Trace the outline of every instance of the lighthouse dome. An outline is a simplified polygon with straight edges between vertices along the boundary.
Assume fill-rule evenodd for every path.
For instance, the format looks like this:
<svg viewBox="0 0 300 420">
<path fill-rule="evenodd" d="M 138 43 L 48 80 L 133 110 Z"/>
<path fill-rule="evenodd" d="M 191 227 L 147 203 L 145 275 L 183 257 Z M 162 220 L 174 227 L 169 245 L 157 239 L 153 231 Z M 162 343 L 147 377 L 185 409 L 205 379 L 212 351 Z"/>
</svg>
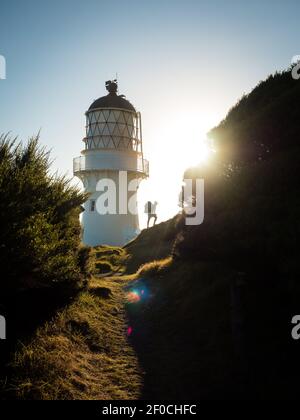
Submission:
<svg viewBox="0 0 300 420">
<path fill-rule="evenodd" d="M 136 112 L 134 106 L 126 99 L 125 99 L 123 95 L 117 95 L 117 81 L 107 81 L 106 84 L 106 88 L 109 92 L 108 95 L 99 98 L 92 103 L 88 111 L 91 111 L 95 109 L 104 108 L 117 108 L 126 110 Z"/>
<path fill-rule="evenodd" d="M 94 101 L 89 108 L 89 111 L 100 108 L 116 108 L 123 109 L 131 111 L 136 112 L 136 111 L 133 105 L 121 95 L 120 96 L 116 94 L 109 93 L 109 94 Z"/>
</svg>

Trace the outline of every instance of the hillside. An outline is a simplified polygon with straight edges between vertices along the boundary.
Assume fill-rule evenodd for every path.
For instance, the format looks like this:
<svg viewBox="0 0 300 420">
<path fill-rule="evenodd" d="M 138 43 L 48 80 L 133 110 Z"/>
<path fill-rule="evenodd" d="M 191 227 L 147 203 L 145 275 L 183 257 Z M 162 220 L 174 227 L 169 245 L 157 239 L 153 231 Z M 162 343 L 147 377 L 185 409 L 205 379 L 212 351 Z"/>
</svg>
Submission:
<svg viewBox="0 0 300 420">
<path fill-rule="evenodd" d="M 96 265 L 100 271 L 109 267 L 116 272 L 96 273 L 88 288 L 54 317 L 52 321 L 39 328 L 35 335 L 20 347 L 15 356 L 11 385 L 6 392 L 8 396 L 29 399 L 112 399 L 159 398 L 162 394 L 165 399 L 211 397 L 214 393 L 229 397 L 233 392 L 233 380 L 238 373 L 233 365 L 233 355 L 230 340 L 228 313 L 230 302 L 220 276 L 206 264 L 178 264 L 171 257 L 146 263 L 134 274 L 119 274 L 130 260 L 131 268 L 135 258 L 129 247 L 126 251 L 118 248 L 104 247 L 96 249 Z M 163 237 L 166 227 L 166 222 L 143 233 L 135 242 L 147 240 L 150 247 L 154 250 L 153 238 Z M 212 309 L 217 303 L 217 310 Z"/>
<path fill-rule="evenodd" d="M 11 364 L 9 379 L 2 392 L 2 399 L 40 399 L 44 400 L 67 399 L 75 400 L 118 399 L 135 399 L 140 397 L 142 385 L 142 371 L 134 351 L 128 342 L 127 335 L 128 322 L 124 307 L 125 297 L 124 287 L 129 281 L 121 277 L 116 273 L 110 273 L 108 278 L 100 274 L 105 261 L 119 271 L 123 268 L 125 253 L 122 249 L 104 247 L 94 250 L 95 255 L 96 269 L 87 289 L 80 292 L 72 301 L 59 310 L 53 318 L 39 327 L 35 333 L 24 340 L 18 347 Z"/>
<path fill-rule="evenodd" d="M 292 78 L 290 69 L 269 77 L 236 104 L 221 123 L 209 133 L 217 153 L 212 161 L 186 171 L 184 178 L 205 178 L 205 221 L 200 226 L 187 226 L 177 219 L 175 243 L 172 247 L 173 260 L 166 269 L 156 272 L 155 266 L 136 284 L 146 284 L 152 299 L 141 313 L 134 312 L 133 320 L 137 325 L 136 346 L 149 373 L 145 383 L 146 396 L 166 395 L 170 398 L 193 396 L 197 398 L 295 398 L 299 371 L 297 360 L 299 348 L 298 342 L 291 339 L 291 319 L 299 310 L 300 295 L 298 254 L 299 242 L 300 189 L 298 179 L 300 171 L 299 122 L 299 83 Z M 161 241 L 162 231 L 153 242 L 153 247 Z"/>
<path fill-rule="evenodd" d="M 290 69 L 270 75 L 266 80 L 262 81 L 249 93 L 245 95 L 231 108 L 226 117 L 219 125 L 211 130 L 209 135 L 224 163 L 239 167 L 257 161 L 265 160 L 283 152 L 298 147 L 300 111 L 299 106 L 300 86 L 297 80 L 293 79 Z"/>
</svg>

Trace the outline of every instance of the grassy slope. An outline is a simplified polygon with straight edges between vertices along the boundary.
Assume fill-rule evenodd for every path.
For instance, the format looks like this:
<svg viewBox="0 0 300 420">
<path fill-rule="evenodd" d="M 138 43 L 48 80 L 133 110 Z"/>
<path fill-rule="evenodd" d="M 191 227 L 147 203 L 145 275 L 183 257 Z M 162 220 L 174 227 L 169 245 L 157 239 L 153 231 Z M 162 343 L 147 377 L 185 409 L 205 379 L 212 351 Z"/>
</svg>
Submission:
<svg viewBox="0 0 300 420">
<path fill-rule="evenodd" d="M 135 273 L 141 265 L 151 261 L 165 258 L 170 255 L 175 237 L 178 230 L 178 216 L 175 216 L 174 218 L 150 228 L 151 229 L 144 229 L 139 236 L 125 247 L 129 257 L 126 263 L 126 273 Z"/>
<path fill-rule="evenodd" d="M 145 231 L 124 250 L 111 247 L 98 247 L 95 251 L 97 273 L 91 282 L 88 289 L 78 295 L 73 302 L 58 312 L 51 322 L 46 323 L 25 343 L 20 345 L 19 349 L 15 354 L 12 366 L 13 378 L 3 398 L 40 399 L 125 399 L 143 398 L 146 394 L 147 381 L 144 380 L 144 365 L 147 369 L 147 375 L 151 379 L 153 371 L 156 376 L 156 367 L 145 364 L 142 354 L 147 357 L 150 347 L 140 339 L 140 344 L 148 346 L 145 352 L 136 345 L 138 324 L 145 321 L 145 329 L 152 328 L 146 319 L 141 318 L 152 299 L 145 305 L 135 305 L 127 301 L 126 294 L 144 279 L 158 275 L 172 265 L 172 259 L 169 257 L 175 235 L 175 219 Z M 160 350 L 159 343 L 156 352 L 152 350 L 154 364 Z M 127 331 L 129 323 L 133 328 L 132 337 L 128 337 Z M 154 290 L 149 283 L 149 293 L 154 296 Z M 138 270 L 136 269 L 146 261 L 150 261 Z M 164 325 L 171 320 L 167 316 Z M 164 351 L 161 356 L 168 357 Z M 160 310 L 158 301 L 157 314 Z M 127 274 L 123 275 L 126 267 Z"/>
<path fill-rule="evenodd" d="M 131 340 L 139 358 L 140 364 L 146 373 L 143 390 L 143 397 L 153 399 L 183 399 L 220 397 L 225 398 L 238 393 L 233 384 L 238 372 L 233 362 L 234 358 L 234 351 L 231 339 L 229 273 L 224 272 L 222 267 L 212 266 L 208 264 L 190 263 L 178 263 L 174 261 L 166 260 L 158 263 L 151 263 L 142 269 L 139 278 L 133 286 L 134 290 L 144 290 L 147 295 L 138 302 L 128 305 L 128 312 L 133 331 Z"/>
<path fill-rule="evenodd" d="M 142 375 L 135 352 L 129 344 L 127 336 L 127 319 L 124 307 L 124 287 L 126 280 L 117 276 L 106 277 L 95 276 L 91 282 L 87 291 L 82 292 L 71 304 L 57 314 L 53 320 L 39 329 L 33 338 L 23 345 L 15 355 L 15 360 L 13 364 L 13 384 L 7 390 L 8 396 L 29 399 L 134 399 L 139 397 L 141 391 Z M 122 265 L 125 254 L 121 249 L 107 249 L 109 256 L 108 261 L 117 272 Z M 103 260 L 104 249 L 98 249 L 98 262 Z M 115 262 L 119 254 L 119 265 Z"/>
<path fill-rule="evenodd" d="M 109 269 L 110 274 L 98 274 L 91 282 L 88 290 L 81 293 L 73 303 L 57 314 L 53 321 L 39 329 L 35 337 L 22 347 L 16 355 L 13 393 L 17 398 L 52 399 L 128 399 L 143 398 L 156 399 L 223 398 L 237 396 L 243 389 L 236 389 L 237 377 L 241 373 L 237 367 L 235 350 L 232 343 L 230 293 L 231 272 L 223 266 L 206 262 L 190 261 L 175 261 L 170 257 L 176 225 L 173 220 L 145 231 L 125 249 L 101 247 L 95 250 L 98 270 Z M 128 297 L 132 291 L 137 292 L 140 300 L 132 300 Z M 128 272 L 121 277 L 115 273 L 123 272 L 126 264 Z M 148 261 L 133 274 L 131 273 L 144 261 Z M 127 326 L 132 328 L 132 333 L 127 337 Z"/>
</svg>

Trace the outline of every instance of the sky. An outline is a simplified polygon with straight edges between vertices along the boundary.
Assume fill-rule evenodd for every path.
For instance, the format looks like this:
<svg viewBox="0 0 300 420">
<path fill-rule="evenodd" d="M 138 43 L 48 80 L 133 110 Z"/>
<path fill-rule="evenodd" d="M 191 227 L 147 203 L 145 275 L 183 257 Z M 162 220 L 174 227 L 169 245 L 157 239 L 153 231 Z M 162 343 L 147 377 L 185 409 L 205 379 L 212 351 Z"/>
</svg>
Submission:
<svg viewBox="0 0 300 420">
<path fill-rule="evenodd" d="M 136 1 L 68 0 L 34 1 L 0 0 L 0 54 L 6 60 L 6 80 L 0 80 L 0 133 L 10 132 L 24 141 L 41 130 L 41 143 L 52 150 L 53 170 L 72 177 L 72 158 L 80 155 L 83 145 L 85 118 L 84 114 L 93 100 L 106 94 L 104 82 L 118 75 L 119 93 L 124 94 L 142 114 L 144 148 L 145 156 L 150 162 L 150 178 L 141 184 L 139 198 L 141 209 L 146 200 L 158 200 L 158 221 L 169 219 L 177 210 L 177 199 L 183 172 L 186 167 L 198 163 L 203 157 L 202 145 L 208 130 L 218 124 L 240 97 L 273 72 L 287 68 L 290 64 L 293 56 L 300 54 L 299 31 L 300 1 L 218 1 L 168 0 Z M 145 215 L 141 214 L 141 225 L 145 224 Z"/>
</svg>

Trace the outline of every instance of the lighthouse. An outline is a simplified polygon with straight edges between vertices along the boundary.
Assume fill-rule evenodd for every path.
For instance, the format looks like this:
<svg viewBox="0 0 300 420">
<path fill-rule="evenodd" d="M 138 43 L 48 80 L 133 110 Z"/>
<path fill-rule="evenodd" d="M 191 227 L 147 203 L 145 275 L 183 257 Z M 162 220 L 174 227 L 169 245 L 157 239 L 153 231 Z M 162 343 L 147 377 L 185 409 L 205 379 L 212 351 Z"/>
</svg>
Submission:
<svg viewBox="0 0 300 420">
<path fill-rule="evenodd" d="M 119 95 L 117 81 L 113 80 L 106 82 L 107 95 L 99 98 L 93 102 L 86 113 L 86 135 L 84 139 L 84 149 L 79 157 L 73 159 L 73 172 L 82 182 L 85 190 L 88 194 L 88 199 L 84 204 L 84 210 L 82 214 L 82 240 L 86 245 L 95 246 L 102 244 L 122 246 L 137 236 L 140 231 L 137 209 L 137 190 L 141 181 L 149 176 L 149 165 L 143 155 L 143 149 L 141 115 L 129 101 L 123 95 Z"/>
</svg>

